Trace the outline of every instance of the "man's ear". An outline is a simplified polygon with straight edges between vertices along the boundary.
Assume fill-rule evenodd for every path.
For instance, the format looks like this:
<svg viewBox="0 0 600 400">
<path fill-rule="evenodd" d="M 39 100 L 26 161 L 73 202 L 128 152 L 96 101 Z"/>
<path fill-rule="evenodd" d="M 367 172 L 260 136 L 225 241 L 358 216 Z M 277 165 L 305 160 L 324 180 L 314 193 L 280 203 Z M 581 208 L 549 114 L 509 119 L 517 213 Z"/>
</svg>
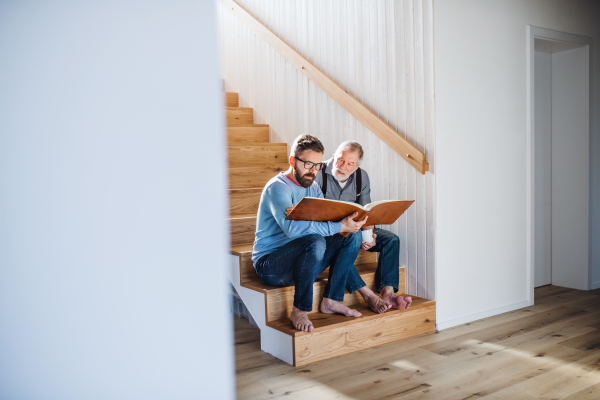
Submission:
<svg viewBox="0 0 600 400">
<path fill-rule="evenodd" d="M 293 169 L 294 165 L 294 160 L 295 160 L 294 156 L 290 155 L 289 158 L 289 164 Z"/>
</svg>

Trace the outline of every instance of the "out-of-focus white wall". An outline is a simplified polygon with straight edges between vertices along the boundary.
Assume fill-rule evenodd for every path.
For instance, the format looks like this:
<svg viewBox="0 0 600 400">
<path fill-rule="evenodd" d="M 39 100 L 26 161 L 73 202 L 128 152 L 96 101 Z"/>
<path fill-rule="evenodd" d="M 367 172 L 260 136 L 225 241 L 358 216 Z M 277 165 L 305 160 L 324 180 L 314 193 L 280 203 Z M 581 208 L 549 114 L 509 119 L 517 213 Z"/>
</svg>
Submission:
<svg viewBox="0 0 600 400">
<path fill-rule="evenodd" d="M 209 399 L 234 398 L 232 329 L 227 307 L 225 278 L 222 273 L 228 246 L 226 179 L 226 142 L 223 125 L 222 83 L 219 79 L 213 2 L 184 1 L 164 2 L 121 1 L 85 2 L 66 0 L 58 2 L 0 2 L 0 318 L 0 399 Z"/>
</svg>

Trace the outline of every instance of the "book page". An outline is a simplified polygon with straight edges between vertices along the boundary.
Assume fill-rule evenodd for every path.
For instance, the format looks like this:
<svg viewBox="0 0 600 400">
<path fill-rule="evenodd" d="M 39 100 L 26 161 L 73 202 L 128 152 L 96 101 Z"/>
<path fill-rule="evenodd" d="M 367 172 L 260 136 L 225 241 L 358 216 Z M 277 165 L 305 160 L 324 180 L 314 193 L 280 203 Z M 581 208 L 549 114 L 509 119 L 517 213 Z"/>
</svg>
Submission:
<svg viewBox="0 0 600 400">
<path fill-rule="evenodd" d="M 329 202 L 341 203 L 346 204 L 350 204 L 356 207 L 363 209 L 363 210 L 368 211 L 367 206 L 363 206 L 357 203 L 337 200 L 328 199 L 311 197 L 312 196 L 307 196 L 304 198 L 308 199 L 312 199 L 325 200 Z M 379 201 L 381 202 L 369 203 L 374 205 L 377 203 L 381 203 L 386 201 Z"/>
<path fill-rule="evenodd" d="M 397 201 L 395 200 L 382 200 L 378 201 L 370 203 L 363 207 L 365 210 L 369 211 L 374 207 L 379 204 L 380 204 L 392 201 Z"/>
</svg>

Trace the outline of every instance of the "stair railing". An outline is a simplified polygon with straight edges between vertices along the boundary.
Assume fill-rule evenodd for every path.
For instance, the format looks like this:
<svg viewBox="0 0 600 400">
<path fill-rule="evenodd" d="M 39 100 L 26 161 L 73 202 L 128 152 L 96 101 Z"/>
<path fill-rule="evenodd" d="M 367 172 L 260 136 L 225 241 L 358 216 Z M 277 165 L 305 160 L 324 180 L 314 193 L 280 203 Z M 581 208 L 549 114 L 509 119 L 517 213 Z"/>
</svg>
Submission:
<svg viewBox="0 0 600 400">
<path fill-rule="evenodd" d="M 366 127 L 422 174 L 429 170 L 429 165 L 426 161 L 425 154 L 371 111 L 354 97 L 347 92 L 270 30 L 233 0 L 218 0 L 250 29 L 294 66 L 328 95 L 345 109 Z"/>
</svg>

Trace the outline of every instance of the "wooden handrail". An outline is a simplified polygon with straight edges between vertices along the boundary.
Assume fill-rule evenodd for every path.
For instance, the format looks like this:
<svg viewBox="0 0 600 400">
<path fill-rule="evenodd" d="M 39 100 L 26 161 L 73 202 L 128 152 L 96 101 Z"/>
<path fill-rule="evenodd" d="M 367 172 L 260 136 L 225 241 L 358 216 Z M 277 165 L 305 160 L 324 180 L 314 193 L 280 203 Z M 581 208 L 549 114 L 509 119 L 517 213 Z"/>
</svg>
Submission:
<svg viewBox="0 0 600 400">
<path fill-rule="evenodd" d="M 425 154 L 416 147 L 336 83 L 261 23 L 233 0 L 219 0 L 223 5 L 233 13 L 262 39 L 280 54 L 346 110 L 368 129 L 375 134 L 391 148 L 401 156 L 418 171 L 422 174 L 429 170 L 429 165 L 426 161 Z"/>
</svg>

